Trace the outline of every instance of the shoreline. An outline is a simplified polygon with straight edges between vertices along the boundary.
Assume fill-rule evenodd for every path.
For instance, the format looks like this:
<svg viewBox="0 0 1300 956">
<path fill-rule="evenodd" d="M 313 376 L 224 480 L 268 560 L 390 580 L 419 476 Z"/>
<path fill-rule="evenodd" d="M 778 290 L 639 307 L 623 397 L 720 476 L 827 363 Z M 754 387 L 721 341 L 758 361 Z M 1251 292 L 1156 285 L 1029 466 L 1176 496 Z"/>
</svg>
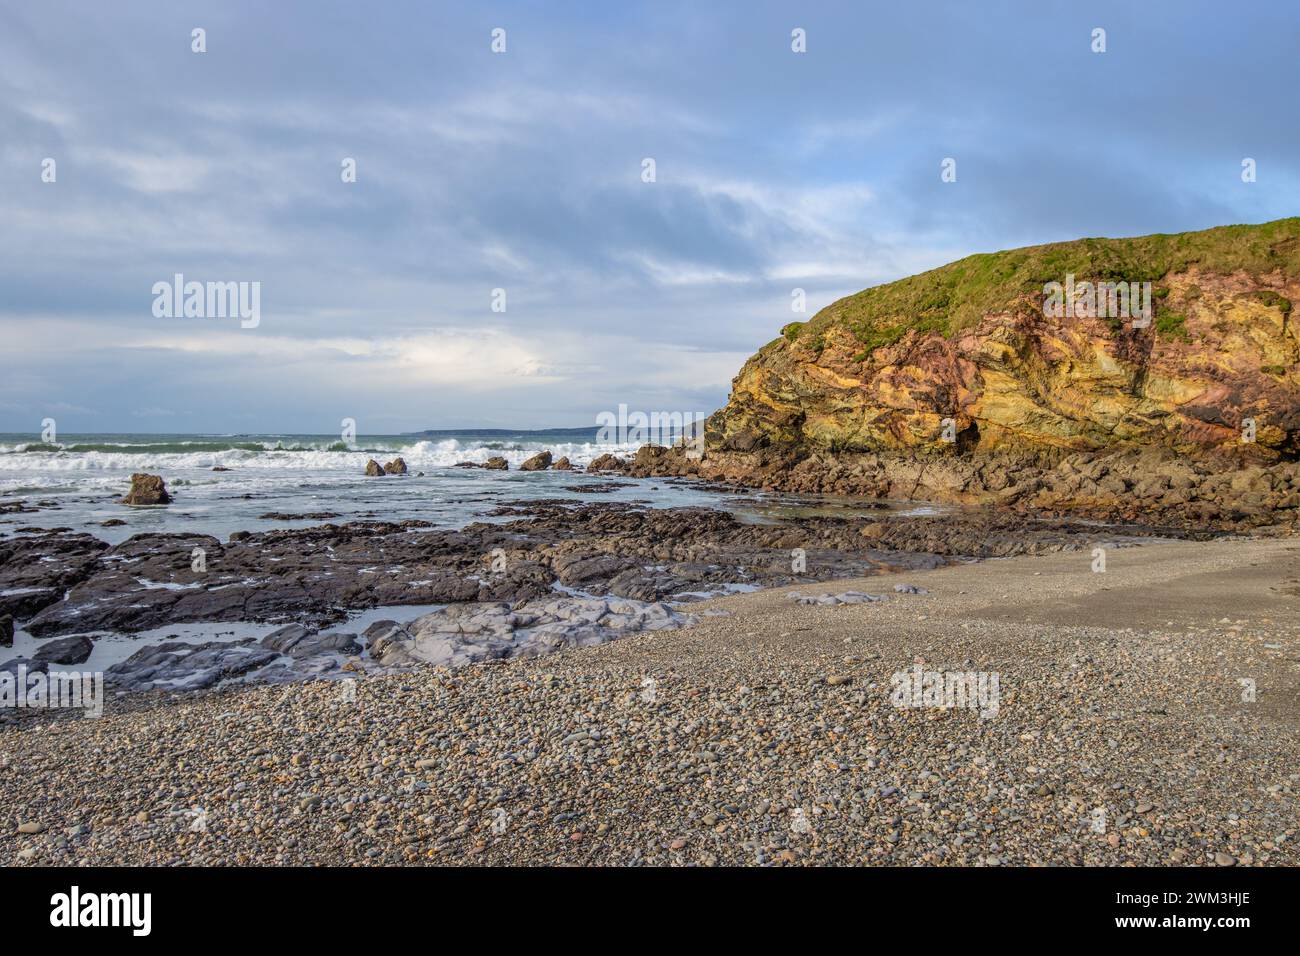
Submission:
<svg viewBox="0 0 1300 956">
<path fill-rule="evenodd" d="M 96 720 L 61 720 L 0 732 L 0 793 L 29 816 L 0 835 L 0 852 L 30 863 L 242 863 L 807 864 L 1296 864 L 1300 752 L 1300 541 L 1278 538 L 1170 543 L 1113 550 L 1105 573 L 1092 572 L 1087 551 L 1028 556 L 810 586 L 791 585 L 700 602 L 694 611 L 725 610 L 684 629 L 641 635 L 553 656 L 361 678 L 351 704 L 327 681 L 152 697 Z M 888 700 L 890 677 L 919 662 L 934 668 L 998 672 L 1002 698 L 996 717 L 943 708 L 898 709 Z M 929 592 L 832 607 L 798 604 L 788 593 L 886 592 L 880 584 L 906 581 Z M 192 832 L 186 812 L 204 810 L 206 832 Z M 1246 703 L 1239 679 L 1254 680 L 1258 697 Z M 71 746 L 88 757 L 75 766 L 60 758 Z M 43 826 L 35 836 L 15 834 L 24 821 Z"/>
<path fill-rule="evenodd" d="M 14 617 L 17 635 L 0 667 L 72 665 L 109 660 L 95 648 L 106 636 L 115 647 L 105 676 L 116 690 L 203 689 L 229 680 L 280 681 L 551 652 L 559 646 L 600 644 L 640 630 L 682 626 L 700 598 L 715 594 L 921 569 L 955 561 L 1136 543 L 1146 536 L 1187 536 L 1185 531 L 969 510 L 919 516 L 866 505 L 847 515 L 816 508 L 751 522 L 738 509 L 651 507 L 646 503 L 543 500 L 503 501 L 466 526 L 447 530 L 423 521 L 362 521 L 232 534 L 226 543 L 206 534 L 140 533 L 112 546 L 93 534 L 59 529 L 0 539 L 0 614 Z"/>
</svg>

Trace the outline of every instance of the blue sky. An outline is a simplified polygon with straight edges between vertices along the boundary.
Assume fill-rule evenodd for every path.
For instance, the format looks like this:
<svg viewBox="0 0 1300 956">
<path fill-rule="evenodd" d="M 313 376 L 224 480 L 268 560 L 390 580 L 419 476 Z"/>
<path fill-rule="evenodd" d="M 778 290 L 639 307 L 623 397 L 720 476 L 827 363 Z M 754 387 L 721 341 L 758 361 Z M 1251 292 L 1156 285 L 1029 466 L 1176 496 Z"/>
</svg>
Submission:
<svg viewBox="0 0 1300 956">
<path fill-rule="evenodd" d="M 1300 47 L 1300 9 L 1293 2 L 607 3 L 7 2 L 0 7 L 0 431 L 39 432 L 41 418 L 55 417 L 62 431 L 332 431 L 352 416 L 363 434 L 454 426 L 542 427 L 593 424 L 596 413 L 625 403 L 637 410 L 712 411 L 747 355 L 840 296 L 972 253 L 1086 236 L 1178 231 L 1296 215 L 1300 198 L 1294 52 Z M 152 286 L 181 272 L 190 280 L 261 282 L 260 325 L 242 330 L 236 319 L 154 318 Z M 807 290 L 808 316 L 791 314 L 791 289 Z M 957 182 L 940 182 L 940 161 L 956 158 Z M 1241 159 L 1257 160 L 1258 181 L 1241 182 Z M 807 53 L 790 51 L 792 28 L 807 31 Z M 191 30 L 206 29 L 207 53 L 191 52 Z M 342 183 L 339 164 L 357 160 L 357 183 Z M 1091 30 L 1106 29 L 1106 53 L 1091 52 Z M 42 159 L 57 161 L 57 182 L 41 182 Z M 506 29 L 506 53 L 490 49 L 493 28 Z M 506 312 L 491 311 L 492 289 L 506 289 Z M 642 181 L 642 159 L 656 160 L 656 182 Z"/>
</svg>

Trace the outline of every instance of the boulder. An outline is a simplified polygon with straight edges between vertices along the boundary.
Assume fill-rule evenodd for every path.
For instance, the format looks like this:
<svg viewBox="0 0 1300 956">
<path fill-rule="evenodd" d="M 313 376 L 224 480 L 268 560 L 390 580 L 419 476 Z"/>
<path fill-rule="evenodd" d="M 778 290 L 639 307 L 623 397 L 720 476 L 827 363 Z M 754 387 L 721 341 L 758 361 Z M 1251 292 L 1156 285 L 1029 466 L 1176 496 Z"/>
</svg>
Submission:
<svg viewBox="0 0 1300 956">
<path fill-rule="evenodd" d="M 12 647 L 14 635 L 14 623 L 11 615 L 6 614 L 0 617 L 0 646 L 7 647 Z"/>
<path fill-rule="evenodd" d="M 384 473 L 391 475 L 403 475 L 407 474 L 407 466 L 403 458 L 398 457 L 383 466 Z"/>
<path fill-rule="evenodd" d="M 574 468 L 568 457 L 562 457 L 553 464 L 553 470 L 562 471 L 570 471 Z"/>
<path fill-rule="evenodd" d="M 670 451 L 666 447 L 658 445 L 648 444 L 640 447 L 636 453 L 634 460 L 637 465 L 643 466 L 652 465 Z"/>
<path fill-rule="evenodd" d="M 263 637 L 259 643 L 263 647 L 299 660 L 323 654 L 337 653 L 347 655 L 356 655 L 361 653 L 362 648 L 353 634 L 341 633 L 320 634 L 300 624 L 293 624 L 281 628 Z"/>
<path fill-rule="evenodd" d="M 626 464 L 623 459 L 617 457 L 611 454 L 607 453 L 599 456 L 595 459 L 586 467 L 589 472 L 607 470 L 620 470 L 624 468 Z"/>
<path fill-rule="evenodd" d="M 132 474 L 132 483 L 130 491 L 126 497 L 122 499 L 121 503 L 134 506 L 149 506 L 169 504 L 172 500 L 166 489 L 164 481 L 160 476 L 143 473 Z"/>
<path fill-rule="evenodd" d="M 376 461 L 372 459 L 368 461 L 365 470 L 365 475 L 369 477 L 376 477 L 384 475 L 384 468 Z"/>
<path fill-rule="evenodd" d="M 552 464 L 552 453 L 549 451 L 542 451 L 523 462 L 518 468 L 522 471 L 538 471 L 547 469 Z"/>
<path fill-rule="evenodd" d="M 498 456 L 493 456 L 486 461 L 483 465 L 484 469 L 495 470 L 508 470 L 508 462 L 504 457 Z"/>
<path fill-rule="evenodd" d="M 89 658 L 93 650 L 93 643 L 89 638 L 82 636 L 53 639 L 43 644 L 35 653 L 34 660 L 55 664 L 71 665 L 83 663 Z"/>
<path fill-rule="evenodd" d="M 16 681 L 18 677 L 19 668 L 24 668 L 28 676 L 38 673 L 48 673 L 49 664 L 45 661 L 40 661 L 19 657 L 9 660 L 0 666 L 0 673 L 8 673 Z"/>
</svg>

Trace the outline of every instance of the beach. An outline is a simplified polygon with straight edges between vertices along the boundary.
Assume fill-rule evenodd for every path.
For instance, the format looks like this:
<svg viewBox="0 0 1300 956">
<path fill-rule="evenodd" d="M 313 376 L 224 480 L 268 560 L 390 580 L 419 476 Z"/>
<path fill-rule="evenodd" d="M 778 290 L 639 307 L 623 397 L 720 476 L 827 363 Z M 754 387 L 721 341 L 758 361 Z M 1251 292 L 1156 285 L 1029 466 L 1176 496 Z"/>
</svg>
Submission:
<svg viewBox="0 0 1300 956">
<path fill-rule="evenodd" d="M 1104 573 L 1082 549 L 761 589 L 690 604 L 696 623 L 550 655 L 358 677 L 351 689 L 329 680 L 110 697 L 100 719 L 37 714 L 0 732 L 1 854 L 26 864 L 171 864 L 1046 865 L 1296 865 L 1300 779 L 1300 538 L 1281 532 L 1270 538 L 1148 543 L 1108 550 Z M 995 708 L 897 702 L 897 675 L 916 671 L 997 675 Z M 860 603 L 799 603 L 804 598 L 869 593 Z"/>
</svg>

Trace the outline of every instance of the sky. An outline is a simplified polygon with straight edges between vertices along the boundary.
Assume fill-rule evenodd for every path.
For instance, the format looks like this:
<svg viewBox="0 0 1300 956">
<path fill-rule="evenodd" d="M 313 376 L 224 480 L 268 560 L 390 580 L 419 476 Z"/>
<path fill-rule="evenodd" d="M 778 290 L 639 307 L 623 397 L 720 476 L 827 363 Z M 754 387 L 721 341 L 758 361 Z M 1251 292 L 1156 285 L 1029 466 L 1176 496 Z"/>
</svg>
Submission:
<svg viewBox="0 0 1300 956">
<path fill-rule="evenodd" d="M 349 416 L 363 435 L 452 427 L 535 428 L 592 425 L 601 410 L 709 412 L 725 403 L 732 376 L 782 326 L 853 292 L 978 252 L 1090 236 L 1138 235 L 1275 219 L 1300 213 L 1300 127 L 1295 99 L 1300 6 L 1288 0 L 1093 2 L 727 2 L 247 2 L 0 0 L 0 432 L 37 433 L 48 416 L 65 432 L 333 432 Z M 185 281 L 259 283 L 260 320 L 156 315 L 154 284 Z M 807 313 L 794 313 L 793 289 L 805 290 Z M 1245 157 L 1255 160 L 1256 182 L 1241 181 Z M 955 159 L 956 181 L 941 181 L 946 158 Z M 1105 30 L 1105 52 L 1093 52 L 1095 28 Z M 355 160 L 356 182 L 344 182 L 344 160 Z M 804 30 L 806 52 L 792 50 L 794 30 Z"/>
</svg>

